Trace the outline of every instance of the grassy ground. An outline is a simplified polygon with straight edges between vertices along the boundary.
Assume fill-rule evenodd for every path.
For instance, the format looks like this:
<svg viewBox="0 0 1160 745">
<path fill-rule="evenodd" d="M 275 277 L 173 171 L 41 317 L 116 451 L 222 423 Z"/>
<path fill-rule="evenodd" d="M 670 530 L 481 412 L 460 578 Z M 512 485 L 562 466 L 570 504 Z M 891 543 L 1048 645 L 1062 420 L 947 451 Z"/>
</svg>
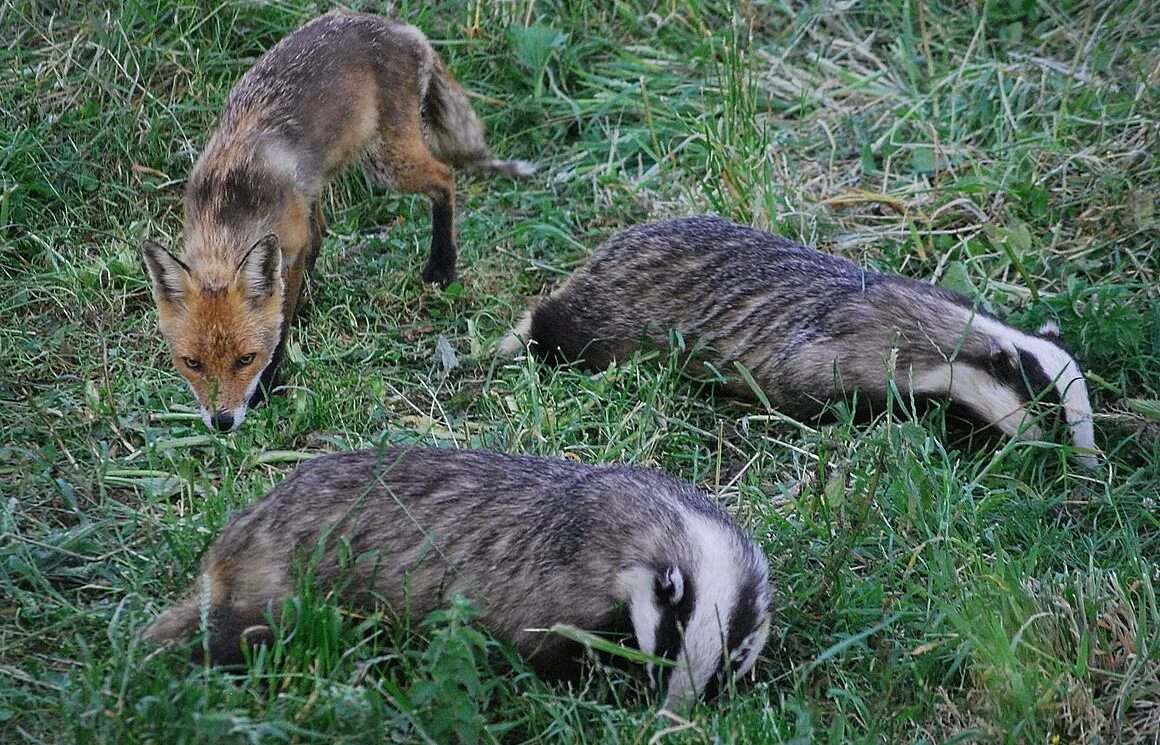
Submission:
<svg viewBox="0 0 1160 745">
<path fill-rule="evenodd" d="M 362 176 L 347 177 L 326 198 L 331 228 L 286 367 L 294 389 L 256 411 L 232 438 L 207 432 L 167 358 L 138 251 L 140 240 L 179 241 L 182 184 L 230 86 L 262 50 L 324 6 L 286 2 L 62 4 L 18 0 L 0 6 L 0 741 L 7 742 L 869 742 L 1160 742 L 1160 424 L 1160 303 L 1157 293 L 1159 15 L 1151 2 L 1067 0 L 821 3 L 671 1 L 398 3 L 398 14 L 423 28 L 476 98 L 498 155 L 538 161 L 543 171 L 526 183 L 462 176 L 459 199 L 463 286 L 440 295 L 417 281 L 430 230 L 424 200 L 372 193 Z M 656 466 L 713 490 L 768 549 L 777 594 L 776 631 L 750 682 L 684 721 L 655 720 L 639 676 L 595 668 L 576 690 L 542 685 L 466 625 L 461 607 L 418 628 L 389 629 L 321 604 L 303 634 L 240 677 L 191 666 L 175 654 L 154 655 L 137 638 L 146 623 L 189 582 L 202 552 L 232 511 L 264 494 L 304 454 L 358 447 L 387 438 Z M 717 212 L 874 265 L 976 294 L 1023 326 L 1054 318 L 1088 370 L 1106 468 L 1080 473 L 1054 447 L 1025 443 L 964 452 L 945 436 L 939 415 L 811 428 L 698 392 L 667 359 L 646 359 L 594 376 L 495 361 L 487 352 L 529 298 L 554 286 L 606 235 L 646 219 L 702 211 Z"/>
</svg>

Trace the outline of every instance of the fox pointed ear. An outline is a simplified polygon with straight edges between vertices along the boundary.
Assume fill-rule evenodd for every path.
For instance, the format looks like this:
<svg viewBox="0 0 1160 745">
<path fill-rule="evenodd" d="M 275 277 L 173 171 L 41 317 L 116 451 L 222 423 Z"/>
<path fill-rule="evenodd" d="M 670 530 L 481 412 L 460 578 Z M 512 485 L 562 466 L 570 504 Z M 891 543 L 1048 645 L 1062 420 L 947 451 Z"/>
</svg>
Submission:
<svg viewBox="0 0 1160 745">
<path fill-rule="evenodd" d="M 268 299 L 277 291 L 281 289 L 281 252 L 277 236 L 273 234 L 268 234 L 254 244 L 238 265 L 234 281 L 240 284 L 247 300 L 252 303 L 261 303 Z"/>
<path fill-rule="evenodd" d="M 148 273 L 152 281 L 155 300 L 159 303 L 180 303 L 184 298 L 190 277 L 189 268 L 160 245 L 152 241 L 145 240 L 142 246 L 142 257 Z"/>
</svg>

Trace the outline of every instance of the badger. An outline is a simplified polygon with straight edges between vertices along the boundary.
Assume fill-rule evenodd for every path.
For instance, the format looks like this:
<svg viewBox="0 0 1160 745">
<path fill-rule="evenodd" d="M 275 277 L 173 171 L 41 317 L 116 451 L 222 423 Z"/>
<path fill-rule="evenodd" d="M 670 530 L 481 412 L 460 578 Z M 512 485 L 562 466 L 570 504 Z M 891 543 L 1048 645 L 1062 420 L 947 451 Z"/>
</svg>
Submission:
<svg viewBox="0 0 1160 745">
<path fill-rule="evenodd" d="M 173 644 L 192 636 L 202 627 L 202 607 L 207 608 L 205 649 L 215 665 L 244 662 L 243 648 L 272 638 L 267 618 L 295 594 L 303 556 L 313 557 L 309 580 L 321 591 L 338 587 L 340 602 L 385 608 L 387 618 L 420 620 L 456 593 L 468 598 L 479 611 L 478 622 L 495 637 L 511 645 L 534 669 L 551 678 L 574 674 L 581 646 L 547 629 L 561 623 L 588 630 L 630 632 L 639 650 L 673 664 L 647 666 L 651 686 L 666 689 L 665 708 L 682 707 L 751 670 L 771 628 L 768 566 L 763 552 L 709 495 L 657 471 L 628 466 L 591 466 L 561 459 L 510 455 L 487 451 L 394 446 L 322 456 L 299 467 L 263 499 L 235 515 L 210 548 L 186 598 L 162 613 L 142 635 L 148 642 Z"/>
<path fill-rule="evenodd" d="M 909 278 L 880 273 L 776 236 L 711 216 L 695 216 L 637 226 L 621 232 L 599 247 L 586 265 L 549 296 L 534 305 L 496 348 L 501 355 L 517 356 L 529 341 L 532 353 L 551 363 L 574 362 L 598 371 L 643 345 L 667 347 L 675 330 L 691 352 L 726 374 L 742 365 L 772 407 L 798 419 L 817 418 L 828 404 L 855 392 L 872 408 L 884 404 L 892 380 L 901 394 L 920 400 L 950 399 L 970 416 L 1011 436 L 1037 440 L 1043 436 L 1032 411 L 1041 403 L 1060 405 L 1080 464 L 1096 467 L 1091 405 L 1080 365 L 1062 343 L 1058 328 L 1049 323 L 1033 334 L 1020 331 L 956 293 Z M 742 375 L 724 385 L 741 397 L 757 397 Z"/>
</svg>

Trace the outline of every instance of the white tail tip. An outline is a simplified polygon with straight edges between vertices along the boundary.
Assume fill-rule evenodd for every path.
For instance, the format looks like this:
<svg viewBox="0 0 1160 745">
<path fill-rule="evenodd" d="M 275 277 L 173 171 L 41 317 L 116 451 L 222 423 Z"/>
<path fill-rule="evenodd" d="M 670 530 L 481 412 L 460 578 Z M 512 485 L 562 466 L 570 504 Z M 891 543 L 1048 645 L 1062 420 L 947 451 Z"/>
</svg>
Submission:
<svg viewBox="0 0 1160 745">
<path fill-rule="evenodd" d="M 530 162 L 522 160 L 508 160 L 490 159 L 477 164 L 480 168 L 517 177 L 526 177 L 534 174 L 537 170 L 537 166 Z"/>
</svg>

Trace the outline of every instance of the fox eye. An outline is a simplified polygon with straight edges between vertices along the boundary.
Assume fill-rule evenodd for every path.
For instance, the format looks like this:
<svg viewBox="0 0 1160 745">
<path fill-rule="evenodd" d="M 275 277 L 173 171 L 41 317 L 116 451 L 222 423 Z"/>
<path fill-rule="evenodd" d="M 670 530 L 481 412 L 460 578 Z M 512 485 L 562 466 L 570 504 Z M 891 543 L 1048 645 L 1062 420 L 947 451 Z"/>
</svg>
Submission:
<svg viewBox="0 0 1160 745">
<path fill-rule="evenodd" d="M 254 361 L 255 357 L 255 353 L 249 353 L 238 358 L 235 365 L 238 369 L 243 368 L 249 365 Z"/>
<path fill-rule="evenodd" d="M 183 357 L 182 361 L 190 371 L 200 371 L 202 368 L 202 364 L 200 360 L 189 357 Z"/>
</svg>

